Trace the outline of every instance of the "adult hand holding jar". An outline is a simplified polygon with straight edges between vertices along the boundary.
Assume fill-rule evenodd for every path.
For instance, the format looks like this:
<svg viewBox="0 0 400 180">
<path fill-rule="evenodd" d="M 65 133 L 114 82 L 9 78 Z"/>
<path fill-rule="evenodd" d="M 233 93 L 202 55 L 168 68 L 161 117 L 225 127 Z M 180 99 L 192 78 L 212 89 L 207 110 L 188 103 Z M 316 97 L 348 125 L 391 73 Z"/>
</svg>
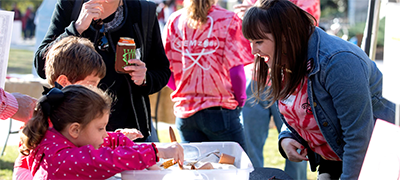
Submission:
<svg viewBox="0 0 400 180">
<path fill-rule="evenodd" d="M 128 63 L 133 65 L 124 66 L 124 70 L 129 71 L 130 71 L 129 75 L 131 76 L 131 80 L 137 85 L 145 85 L 146 83 L 146 70 L 147 72 L 146 64 L 140 60 L 138 59 L 131 59 L 127 61 L 129 62 Z"/>
</svg>

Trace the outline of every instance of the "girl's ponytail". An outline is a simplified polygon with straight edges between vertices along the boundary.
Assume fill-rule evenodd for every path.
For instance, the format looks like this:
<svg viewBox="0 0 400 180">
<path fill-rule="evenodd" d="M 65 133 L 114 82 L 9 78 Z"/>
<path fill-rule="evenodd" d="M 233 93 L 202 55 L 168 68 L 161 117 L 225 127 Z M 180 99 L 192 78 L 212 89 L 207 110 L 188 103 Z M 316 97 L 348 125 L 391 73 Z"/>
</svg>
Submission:
<svg viewBox="0 0 400 180">
<path fill-rule="evenodd" d="M 28 122 L 24 128 L 20 131 L 20 136 L 22 144 L 19 149 L 22 154 L 27 156 L 30 152 L 30 150 L 35 148 L 37 144 L 39 144 L 49 127 L 49 125 L 48 118 L 44 116 L 43 112 L 41 110 L 40 104 L 37 104 L 37 106 L 32 119 L 28 121 Z"/>
<path fill-rule="evenodd" d="M 20 152 L 24 155 L 29 155 L 30 151 L 36 147 L 40 142 L 44 136 L 49 127 L 49 118 L 52 114 L 53 110 L 61 103 L 64 97 L 64 93 L 60 89 L 56 88 L 51 88 L 53 89 L 48 89 L 48 93 L 40 98 L 36 106 L 33 117 L 20 132 L 20 136 L 22 144 L 20 148 Z"/>
<path fill-rule="evenodd" d="M 25 155 L 29 155 L 30 151 L 36 147 L 41 141 L 49 128 L 49 123 L 51 122 L 53 128 L 59 132 L 65 129 L 70 124 L 75 122 L 80 124 L 82 128 L 83 128 L 94 119 L 101 117 L 106 113 L 110 113 L 110 110 L 112 102 L 112 98 L 106 92 L 94 87 L 86 87 L 79 85 L 70 85 L 65 87 L 61 90 L 57 88 L 48 89 L 48 93 L 40 98 L 37 104 L 36 110 L 34 112 L 34 116 L 27 124 L 21 132 L 21 140 L 23 144 L 20 148 L 20 152 Z"/>
</svg>

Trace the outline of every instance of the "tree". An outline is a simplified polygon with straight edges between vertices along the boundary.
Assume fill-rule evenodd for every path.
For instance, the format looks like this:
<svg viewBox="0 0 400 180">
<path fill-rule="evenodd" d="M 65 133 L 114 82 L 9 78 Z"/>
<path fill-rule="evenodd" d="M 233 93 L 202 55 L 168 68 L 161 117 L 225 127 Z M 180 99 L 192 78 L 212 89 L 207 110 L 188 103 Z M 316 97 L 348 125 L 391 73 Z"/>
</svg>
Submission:
<svg viewBox="0 0 400 180">
<path fill-rule="evenodd" d="M 340 17 L 341 18 L 346 18 L 347 14 L 348 6 L 348 0 L 320 0 L 321 13 L 321 17 L 328 19 L 332 19 Z"/>
<path fill-rule="evenodd" d="M 22 13 L 26 13 L 25 12 L 27 8 L 27 7 L 32 6 L 35 11 L 38 8 L 42 2 L 42 0 L 23 0 L 25 1 L 17 0 L 1 0 L 0 3 L 0 8 L 6 10 L 11 10 L 12 8 L 13 3 L 16 3 L 17 5 L 20 9 Z"/>
</svg>

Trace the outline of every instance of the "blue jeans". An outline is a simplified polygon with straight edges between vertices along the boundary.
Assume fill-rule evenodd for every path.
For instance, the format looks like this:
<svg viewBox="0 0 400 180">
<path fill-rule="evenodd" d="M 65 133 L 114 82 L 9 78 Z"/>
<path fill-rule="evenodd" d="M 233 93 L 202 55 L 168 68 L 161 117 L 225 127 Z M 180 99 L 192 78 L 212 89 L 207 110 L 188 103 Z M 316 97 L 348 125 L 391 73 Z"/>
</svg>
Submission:
<svg viewBox="0 0 400 180">
<path fill-rule="evenodd" d="M 239 143 L 244 150 L 246 148 L 245 143 L 243 129 L 239 116 L 240 116 L 241 108 L 237 108 L 233 110 L 226 109 L 217 107 L 211 107 L 213 108 L 204 109 L 187 118 L 176 118 L 176 126 L 180 135 L 182 142 L 186 143 L 191 142 L 218 141 L 233 141 Z"/>
<path fill-rule="evenodd" d="M 276 126 L 279 133 L 283 123 L 280 118 L 280 114 L 275 103 L 272 107 L 267 108 L 269 101 L 260 101 L 257 103 L 254 102 L 254 98 L 250 98 L 253 96 L 251 88 L 251 83 L 253 83 L 253 88 L 256 82 L 250 80 L 252 79 L 247 78 L 247 84 L 246 93 L 248 98 L 243 108 L 242 113 L 242 117 L 244 127 L 244 131 L 247 148 L 247 153 L 254 167 L 263 167 L 264 165 L 263 149 L 265 144 L 265 142 L 268 137 L 270 120 L 272 115 Z M 285 167 L 285 172 L 294 179 L 307 179 L 307 161 L 299 162 L 299 163 L 286 160 Z"/>
<path fill-rule="evenodd" d="M 159 140 L 157 132 L 155 128 L 154 129 L 153 121 L 151 124 L 151 132 L 150 136 L 147 137 L 145 141 L 146 142 L 159 142 Z"/>
</svg>

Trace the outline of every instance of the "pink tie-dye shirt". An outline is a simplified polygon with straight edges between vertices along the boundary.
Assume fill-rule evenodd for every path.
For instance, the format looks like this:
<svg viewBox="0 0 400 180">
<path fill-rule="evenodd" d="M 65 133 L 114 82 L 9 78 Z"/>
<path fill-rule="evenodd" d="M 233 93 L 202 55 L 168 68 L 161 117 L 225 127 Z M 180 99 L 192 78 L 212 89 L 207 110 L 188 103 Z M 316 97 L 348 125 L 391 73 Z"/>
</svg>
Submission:
<svg viewBox="0 0 400 180">
<path fill-rule="evenodd" d="M 156 155 L 152 144 L 136 144 L 121 133 L 108 133 L 109 137 L 105 138 L 102 147 L 96 150 L 90 145 L 79 147 L 76 146 L 61 134 L 54 129 L 50 129 L 46 133 L 39 145 L 34 149 L 28 157 L 28 165 L 34 179 L 106 179 L 125 170 L 141 170 L 150 167 L 156 163 Z"/>
<path fill-rule="evenodd" d="M 285 118 L 287 122 L 291 125 L 308 144 L 313 151 L 321 155 L 325 160 L 341 161 L 339 157 L 336 154 L 331 148 L 325 139 L 316 121 L 312 112 L 311 107 L 308 100 L 307 87 L 307 83 L 304 83 L 303 86 L 299 85 L 295 94 L 292 95 L 284 101 L 279 101 L 279 109 L 282 114 Z M 307 77 L 304 81 L 307 82 Z"/>
<path fill-rule="evenodd" d="M 234 109 L 239 105 L 235 98 L 233 92 L 229 71 L 232 67 L 252 63 L 254 57 L 251 53 L 250 42 L 243 37 L 241 25 L 242 21 L 235 13 L 222 8 L 215 4 L 209 11 L 207 22 L 201 28 L 193 29 L 187 26 L 187 19 L 185 9 L 181 9 L 171 15 L 164 29 L 164 46 L 166 54 L 170 62 L 170 68 L 173 73 L 176 86 L 176 90 L 170 95 L 174 104 L 174 112 L 177 117 L 186 118 L 203 109 L 216 106 L 220 106 L 227 109 Z"/>
</svg>

